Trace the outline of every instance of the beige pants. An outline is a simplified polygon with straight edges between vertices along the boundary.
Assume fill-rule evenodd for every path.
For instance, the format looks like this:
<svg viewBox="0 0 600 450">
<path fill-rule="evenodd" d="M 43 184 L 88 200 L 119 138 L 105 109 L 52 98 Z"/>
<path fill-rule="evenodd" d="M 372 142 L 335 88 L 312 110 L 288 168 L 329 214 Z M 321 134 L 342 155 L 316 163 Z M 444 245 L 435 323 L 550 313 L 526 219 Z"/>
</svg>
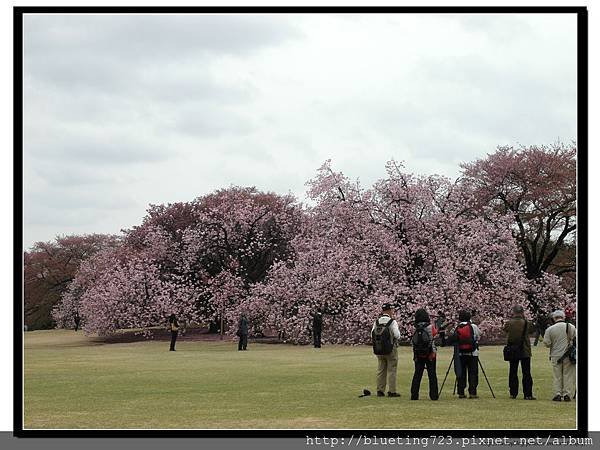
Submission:
<svg viewBox="0 0 600 450">
<path fill-rule="evenodd" d="M 389 388 L 389 392 L 396 392 L 398 352 L 396 346 L 394 349 L 389 355 L 377 355 L 378 362 L 377 379 L 377 390 L 385 393 L 386 379 Z"/>
<path fill-rule="evenodd" d="M 569 395 L 572 399 L 575 393 L 576 373 L 576 366 L 570 362 L 569 358 L 565 358 L 561 363 L 557 363 L 557 358 L 552 358 L 553 374 L 553 384 L 554 394 L 562 396 Z"/>
</svg>

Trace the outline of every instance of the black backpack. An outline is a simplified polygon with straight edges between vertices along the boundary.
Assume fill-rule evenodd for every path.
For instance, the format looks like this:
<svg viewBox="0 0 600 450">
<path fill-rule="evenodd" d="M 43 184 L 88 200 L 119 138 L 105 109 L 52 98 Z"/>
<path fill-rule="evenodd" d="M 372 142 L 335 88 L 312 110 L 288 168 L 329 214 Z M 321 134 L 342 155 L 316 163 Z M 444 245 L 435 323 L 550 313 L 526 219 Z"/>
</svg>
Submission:
<svg viewBox="0 0 600 450">
<path fill-rule="evenodd" d="M 412 341 L 413 349 L 415 356 L 420 357 L 427 357 L 432 351 L 432 341 L 429 334 L 426 329 L 428 324 L 424 322 L 420 322 L 416 324 L 416 328 L 411 340 Z"/>
<path fill-rule="evenodd" d="M 393 351 L 394 345 L 393 337 L 389 328 L 394 319 L 390 319 L 386 324 L 380 324 L 378 319 L 375 328 L 372 332 L 372 339 L 373 351 L 375 355 L 385 355 L 389 354 Z"/>
</svg>

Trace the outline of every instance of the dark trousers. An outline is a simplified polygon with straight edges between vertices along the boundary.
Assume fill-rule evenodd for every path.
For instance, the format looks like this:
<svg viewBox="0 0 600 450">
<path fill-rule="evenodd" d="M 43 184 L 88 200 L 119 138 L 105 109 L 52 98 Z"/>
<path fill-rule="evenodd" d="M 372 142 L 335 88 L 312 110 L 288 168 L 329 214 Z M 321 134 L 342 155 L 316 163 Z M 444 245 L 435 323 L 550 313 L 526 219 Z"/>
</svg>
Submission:
<svg viewBox="0 0 600 450">
<path fill-rule="evenodd" d="M 462 374 L 457 380 L 457 389 L 459 395 L 463 395 L 467 384 L 467 377 L 468 379 L 468 391 L 470 395 L 477 395 L 478 377 L 478 357 L 469 355 L 460 355 L 460 360 L 462 367 Z"/>
<path fill-rule="evenodd" d="M 438 385 L 436 371 L 436 359 L 431 360 L 427 358 L 415 358 L 414 362 L 415 368 L 411 388 L 411 399 L 418 399 L 420 386 L 424 370 L 426 367 L 429 381 L 429 398 L 436 401 L 438 397 Z"/>
<path fill-rule="evenodd" d="M 314 347 L 316 348 L 320 348 L 321 346 L 321 332 L 320 330 L 318 331 L 313 331 L 313 335 Z"/>
<path fill-rule="evenodd" d="M 239 339 L 238 348 L 238 350 L 246 350 L 247 346 L 248 339 L 248 335 L 246 334 L 242 334 Z"/>
<path fill-rule="evenodd" d="M 440 339 L 440 343 L 442 347 L 446 346 L 446 336 L 445 331 L 440 331 L 439 334 Z"/>
<path fill-rule="evenodd" d="M 526 358 L 509 362 L 509 385 L 510 395 L 515 397 L 518 395 L 519 389 L 518 370 L 519 362 L 521 363 L 523 392 L 525 397 L 530 397 L 532 394 L 533 381 L 531 375 L 530 364 L 531 358 Z"/>
<path fill-rule="evenodd" d="M 175 344 L 177 339 L 178 333 L 178 331 L 171 331 L 171 336 L 170 351 L 175 351 Z"/>
</svg>

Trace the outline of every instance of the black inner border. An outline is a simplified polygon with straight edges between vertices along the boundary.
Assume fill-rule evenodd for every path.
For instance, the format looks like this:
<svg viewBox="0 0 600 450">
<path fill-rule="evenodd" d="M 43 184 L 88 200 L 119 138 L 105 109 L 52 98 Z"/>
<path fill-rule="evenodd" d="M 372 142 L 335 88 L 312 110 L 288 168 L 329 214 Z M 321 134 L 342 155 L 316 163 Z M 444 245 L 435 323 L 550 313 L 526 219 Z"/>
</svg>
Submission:
<svg viewBox="0 0 600 450">
<path fill-rule="evenodd" d="M 176 7 L 93 7 L 13 7 L 13 81 L 14 157 L 13 214 L 14 236 L 14 306 L 13 329 L 14 336 L 13 435 L 17 437 L 68 437 L 72 438 L 95 437 L 261 437 L 349 437 L 352 433 L 366 436 L 391 437 L 403 436 L 426 437 L 434 435 L 460 437 L 561 437 L 565 435 L 583 437 L 588 435 L 588 292 L 588 250 L 587 246 L 588 226 L 587 196 L 588 192 L 588 16 L 587 7 L 502 7 L 498 6 L 400 7 L 357 7 L 239 6 Z M 418 14 L 454 13 L 461 14 L 577 14 L 577 184 L 578 188 L 577 273 L 577 299 L 578 333 L 582 338 L 578 340 L 577 389 L 577 430 L 420 430 L 369 429 L 365 430 L 323 430 L 305 429 L 283 430 L 76 430 L 28 430 L 23 428 L 23 223 L 23 15 L 28 14 L 144 14 L 151 13 L 174 14 L 196 14 L 215 13 L 230 14 L 253 13 L 303 14 L 307 13 Z M 443 426 L 443 420 L 432 407 L 432 425 Z"/>
</svg>

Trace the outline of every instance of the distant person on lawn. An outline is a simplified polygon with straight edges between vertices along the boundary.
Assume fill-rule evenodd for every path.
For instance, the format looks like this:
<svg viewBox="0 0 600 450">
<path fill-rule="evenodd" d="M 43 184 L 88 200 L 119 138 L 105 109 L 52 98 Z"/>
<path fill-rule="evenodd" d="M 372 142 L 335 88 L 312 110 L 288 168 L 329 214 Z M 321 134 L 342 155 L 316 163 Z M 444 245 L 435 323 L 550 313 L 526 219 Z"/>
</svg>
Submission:
<svg viewBox="0 0 600 450">
<path fill-rule="evenodd" d="M 545 346 L 550 348 L 550 359 L 553 369 L 553 386 L 555 395 L 552 400 L 555 401 L 570 401 L 575 397 L 576 368 L 575 364 L 571 362 L 569 357 L 563 357 L 570 345 L 574 342 L 577 333 L 575 325 L 565 322 L 565 314 L 562 310 L 558 310 L 551 314 L 555 323 L 546 330 L 543 341 Z"/>
<path fill-rule="evenodd" d="M 377 397 L 385 397 L 386 381 L 389 389 L 388 394 L 389 397 L 397 397 L 401 396 L 396 392 L 398 355 L 397 346 L 400 338 L 400 334 L 397 322 L 394 318 L 394 310 L 391 304 L 385 303 L 382 307 L 382 312 L 380 317 L 375 321 L 371 331 L 371 334 L 374 352 L 378 359 L 377 382 Z"/>
<path fill-rule="evenodd" d="M 322 314 L 320 310 L 317 310 L 313 317 L 312 329 L 313 339 L 314 348 L 321 348 L 321 343 L 322 321 Z"/>
<path fill-rule="evenodd" d="M 437 329 L 432 326 L 429 316 L 425 309 L 420 308 L 415 313 L 415 331 L 413 335 L 412 340 L 415 370 L 412 381 L 411 390 L 411 400 L 418 400 L 421 380 L 425 368 L 427 369 L 429 384 L 429 396 L 431 400 L 438 400 L 438 385 L 436 371 L 436 356 L 437 350 L 435 346 L 434 339 L 437 333 Z"/>
<path fill-rule="evenodd" d="M 175 351 L 175 346 L 178 334 L 179 325 L 176 317 L 175 314 L 171 314 L 169 318 L 169 323 L 168 328 L 171 333 L 171 336 L 170 351 Z"/>
<path fill-rule="evenodd" d="M 238 351 L 247 350 L 248 334 L 248 321 L 245 314 L 242 314 L 238 326 L 237 335 L 239 338 L 238 347 Z"/>
<path fill-rule="evenodd" d="M 521 365 L 524 400 L 536 400 L 532 393 L 533 381 L 531 374 L 531 358 L 532 356 L 529 335 L 534 329 L 534 325 L 529 321 L 525 319 L 523 306 L 517 305 L 512 308 L 512 318 L 504 325 L 503 329 L 507 336 L 507 346 L 512 346 L 519 349 L 518 353 L 509 363 L 509 392 L 512 399 L 517 397 L 519 390 L 518 370 L 519 364 Z"/>
</svg>

